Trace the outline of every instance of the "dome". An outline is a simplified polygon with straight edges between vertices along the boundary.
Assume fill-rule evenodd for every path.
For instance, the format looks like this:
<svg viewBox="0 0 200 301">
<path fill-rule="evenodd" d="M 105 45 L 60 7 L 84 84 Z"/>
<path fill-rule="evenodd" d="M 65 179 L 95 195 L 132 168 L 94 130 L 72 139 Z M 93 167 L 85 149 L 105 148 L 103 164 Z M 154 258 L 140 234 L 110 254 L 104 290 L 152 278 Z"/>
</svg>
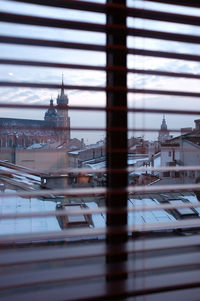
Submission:
<svg viewBox="0 0 200 301">
<path fill-rule="evenodd" d="M 50 102 L 50 106 L 46 113 L 45 114 L 45 118 L 43 119 L 48 120 L 55 120 L 57 116 L 57 114 L 53 104 L 53 100 L 51 98 Z"/>
</svg>

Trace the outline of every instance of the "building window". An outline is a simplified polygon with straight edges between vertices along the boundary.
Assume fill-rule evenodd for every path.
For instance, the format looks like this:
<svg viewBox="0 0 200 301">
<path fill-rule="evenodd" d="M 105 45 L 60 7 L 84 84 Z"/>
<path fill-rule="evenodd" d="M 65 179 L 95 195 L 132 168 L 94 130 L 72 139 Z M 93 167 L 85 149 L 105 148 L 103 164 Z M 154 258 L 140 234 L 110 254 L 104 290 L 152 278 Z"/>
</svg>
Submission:
<svg viewBox="0 0 200 301">
<path fill-rule="evenodd" d="M 170 172 L 168 170 L 167 172 L 163 172 L 163 177 L 170 177 Z"/>
<path fill-rule="evenodd" d="M 179 172 L 175 172 L 175 178 L 179 178 L 180 177 L 180 173 Z"/>
</svg>

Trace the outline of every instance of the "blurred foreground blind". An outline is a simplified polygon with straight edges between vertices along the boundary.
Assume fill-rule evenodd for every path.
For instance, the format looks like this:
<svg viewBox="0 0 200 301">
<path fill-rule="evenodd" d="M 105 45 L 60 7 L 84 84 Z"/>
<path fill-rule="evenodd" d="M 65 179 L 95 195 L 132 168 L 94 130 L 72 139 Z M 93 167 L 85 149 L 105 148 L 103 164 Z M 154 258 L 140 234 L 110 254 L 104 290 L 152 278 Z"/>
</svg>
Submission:
<svg viewBox="0 0 200 301">
<path fill-rule="evenodd" d="M 200 161 L 199 78 L 200 44 L 199 25 L 200 16 L 199 1 L 125 0 L 89 1 L 61 0 L 3 0 L 0 14 L 1 28 L 0 37 L 1 49 L 0 62 L 2 69 L 0 77 L 1 96 L 0 141 L 1 154 L 0 169 L 1 178 L 0 213 L 0 300 L 194 300 L 198 300 L 200 292 L 199 247 L 200 243 L 199 204 Z M 99 142 L 94 146 L 84 144 L 82 138 L 90 135 Z M 173 125 L 168 129 L 166 119 Z M 195 129 L 190 125 L 195 118 Z M 47 157 L 49 166 L 44 168 Z M 53 98 L 57 100 L 57 104 L 53 104 Z"/>
</svg>

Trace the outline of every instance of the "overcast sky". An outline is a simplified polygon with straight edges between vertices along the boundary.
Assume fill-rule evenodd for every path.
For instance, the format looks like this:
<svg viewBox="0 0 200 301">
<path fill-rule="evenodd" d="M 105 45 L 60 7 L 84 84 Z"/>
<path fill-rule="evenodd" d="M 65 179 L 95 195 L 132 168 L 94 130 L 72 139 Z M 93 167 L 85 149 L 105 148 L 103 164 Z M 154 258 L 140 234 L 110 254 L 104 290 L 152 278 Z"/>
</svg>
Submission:
<svg viewBox="0 0 200 301">
<path fill-rule="evenodd" d="M 104 86 L 106 78 L 104 73 L 100 72 L 50 68 L 32 67 L 25 67 L 1 65 L 0 80 L 60 83 L 62 73 L 64 74 L 65 84 Z M 0 57 L 57 62 L 98 65 L 103 66 L 105 62 L 105 54 L 88 51 L 80 51 L 42 47 L 19 46 L 0 44 Z M 0 35 L 7 35 L 75 42 L 94 43 L 102 45 L 105 43 L 105 35 L 100 33 L 91 33 L 87 32 L 43 27 L 0 23 Z M 21 4 L 6 0 L 1 0 L 1 11 L 20 13 L 38 16 L 43 16 L 68 20 L 77 20 L 105 24 L 105 16 L 100 14 L 81 12 L 70 10 L 50 8 L 34 5 Z M 129 74 L 128 79 L 128 84 L 130 88 L 163 89 L 199 92 L 199 81 L 195 80 Z M 180 109 L 200 110 L 200 104 L 199 99 L 195 99 L 175 97 L 167 97 L 151 95 L 128 94 L 129 107 Z M 129 55 L 128 60 L 128 67 L 147 69 L 181 72 L 200 73 L 200 64 L 195 62 L 133 56 Z M 20 88 L 0 88 L 0 102 L 13 103 L 48 104 L 52 95 L 55 103 L 59 90 Z M 200 46 L 196 45 L 132 37 L 128 37 L 128 46 L 144 49 L 171 51 L 182 53 L 200 54 Z M 171 23 L 150 21 L 129 18 L 127 24 L 131 27 L 144 28 L 197 35 L 200 35 L 200 29 L 194 26 L 176 25 Z M 105 106 L 105 93 L 76 91 L 66 91 L 69 98 L 69 105 L 80 105 Z M 71 126 L 105 127 L 105 117 L 103 113 L 88 113 L 70 111 Z M 162 114 L 156 115 L 129 114 L 129 127 L 159 128 L 162 120 Z M 129 0 L 129 6 L 135 5 L 139 7 L 191 14 L 200 16 L 200 10 L 194 9 L 187 9 L 186 13 L 183 8 L 170 5 L 160 5 L 148 2 Z M 166 114 L 168 128 L 177 129 L 194 126 L 193 120 L 199 118 L 200 116 L 177 116 Z M 10 117 L 43 119 L 44 111 L 1 110 L 0 117 Z M 72 137 L 85 138 L 86 142 L 91 143 L 103 138 L 104 132 L 88 132 L 82 133 L 72 132 Z M 145 136 L 150 139 L 156 139 L 157 133 Z M 133 133 L 136 137 L 142 133 Z"/>
</svg>

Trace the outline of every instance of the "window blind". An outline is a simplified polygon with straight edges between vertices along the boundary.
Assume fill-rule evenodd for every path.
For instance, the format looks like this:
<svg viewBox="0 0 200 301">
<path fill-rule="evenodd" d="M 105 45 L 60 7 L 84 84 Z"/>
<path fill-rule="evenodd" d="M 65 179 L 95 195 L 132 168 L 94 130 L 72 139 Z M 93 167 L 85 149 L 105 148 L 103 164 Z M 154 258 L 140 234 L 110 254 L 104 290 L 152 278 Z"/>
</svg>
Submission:
<svg viewBox="0 0 200 301">
<path fill-rule="evenodd" d="M 1 252 L 0 300 L 25 300 L 29 299 L 60 300 L 199 300 L 199 208 L 198 197 L 199 186 L 198 179 L 200 168 L 198 158 L 198 129 L 185 131 L 190 133 L 189 143 L 185 144 L 184 135 L 180 130 L 179 119 L 188 117 L 197 119 L 200 112 L 198 105 L 199 92 L 197 83 L 199 63 L 199 9 L 198 1 L 174 1 L 154 0 L 136 1 L 116 0 L 98 1 L 54 0 L 7 0 L 0 13 L 2 29 L 0 40 L 2 48 L 0 63 L 6 73 L 11 66 L 16 73 L 9 71 L 9 76 L 1 74 L 0 85 L 2 91 L 0 107 L 10 111 L 15 119 L 21 110 L 26 113 L 48 111 L 51 107 L 37 98 L 28 97 L 36 91 L 46 99 L 47 92 L 70 91 L 70 104 L 59 104 L 53 107 L 62 113 L 68 110 L 70 114 L 77 114 L 85 121 L 69 126 L 61 124 L 55 128 L 41 124 L 18 125 L 0 124 L 1 136 L 1 152 L 6 151 L 15 164 L 19 129 L 24 132 L 24 144 L 28 135 L 33 144 L 40 132 L 46 143 L 52 138 L 52 131 L 56 130 L 57 135 L 65 135 L 68 129 L 74 138 L 77 133 L 107 136 L 101 150 L 105 155 L 103 168 L 92 169 L 86 165 L 81 168 L 77 165 L 38 171 L 1 160 L 1 203 L 0 224 L 2 231 L 0 236 Z M 167 164 L 147 166 L 147 162 L 140 166 L 128 163 L 134 152 L 128 145 L 131 135 L 156 135 L 160 129 L 152 121 L 163 114 L 172 117 L 175 124 L 167 130 L 175 135 L 173 139 L 160 144 L 161 158 L 171 157 L 173 161 L 168 160 Z M 164 179 L 165 173 L 169 173 L 168 181 L 136 184 L 128 179 L 138 172 L 141 176 L 159 174 L 159 179 Z M 106 176 L 106 185 L 78 185 L 79 177 Z M 17 230 L 19 220 L 25 228 L 27 219 L 32 225 L 24 231 L 8 232 L 10 225 L 14 223 Z M 69 76 L 61 84 L 52 79 L 53 74 L 61 70 Z M 51 187 L 46 189 L 36 186 L 34 176 L 51 182 Z M 149 221 L 151 212 L 156 212 L 162 222 Z M 97 113 L 104 115 L 99 126 L 96 119 Z M 105 221 L 95 228 L 95 217 Z M 64 178 L 71 179 L 70 185 L 61 184 Z M 94 160 L 94 150 L 88 147 L 88 152 Z M 57 222 L 56 230 L 52 225 L 50 218 Z M 11 211 L 11 203 L 16 205 L 17 210 Z M 175 173 L 183 180 L 176 182 Z M 137 221 L 137 212 L 141 217 L 142 223 Z M 145 118 L 149 118 L 148 126 L 145 125 Z M 44 156 L 51 154 L 48 148 Z M 72 205 L 63 209 L 65 203 Z M 54 157 L 60 152 L 57 147 Z M 18 91 L 13 97 L 11 91 Z M 45 223 L 50 226 L 46 232 Z M 71 151 L 72 158 L 77 155 Z M 38 225 L 32 227 L 37 219 Z M 192 146 L 195 138 L 196 147 Z"/>
</svg>

